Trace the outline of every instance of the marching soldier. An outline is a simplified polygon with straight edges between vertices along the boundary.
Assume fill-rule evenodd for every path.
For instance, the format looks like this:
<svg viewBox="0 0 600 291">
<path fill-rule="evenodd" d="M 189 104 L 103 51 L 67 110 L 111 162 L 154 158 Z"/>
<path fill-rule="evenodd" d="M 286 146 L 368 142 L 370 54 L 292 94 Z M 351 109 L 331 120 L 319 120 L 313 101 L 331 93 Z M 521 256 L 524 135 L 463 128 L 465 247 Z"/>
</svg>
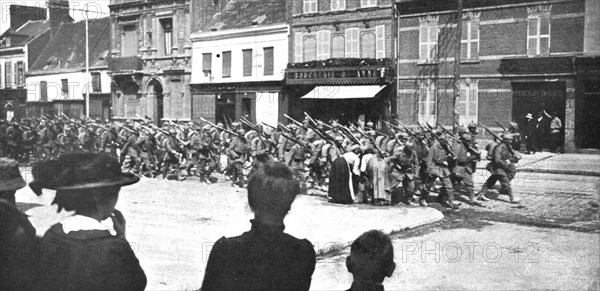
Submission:
<svg viewBox="0 0 600 291">
<path fill-rule="evenodd" d="M 243 171 L 243 167 L 247 160 L 247 156 L 251 150 L 250 146 L 244 137 L 245 133 L 246 133 L 244 129 L 240 127 L 237 131 L 237 135 L 232 141 L 227 150 L 229 161 L 229 166 L 232 170 L 232 174 L 231 179 L 233 187 L 237 186 L 241 188 L 245 185 L 245 180 Z"/>
<path fill-rule="evenodd" d="M 393 193 L 400 187 L 402 187 L 404 196 L 404 202 L 410 205 L 417 205 L 414 198 L 416 189 L 415 180 L 417 173 L 419 173 L 419 165 L 418 156 L 414 149 L 414 145 L 411 141 L 407 141 L 402 147 L 395 147 L 394 154 L 389 160 L 390 178 L 390 186 Z"/>
<path fill-rule="evenodd" d="M 502 142 L 492 149 L 492 160 L 489 167 L 491 175 L 482 186 L 481 192 L 480 193 L 481 197 L 485 197 L 489 188 L 493 186 L 498 181 L 500 182 L 502 190 L 509 195 L 510 203 L 518 204 L 521 200 L 514 196 L 510 182 L 516 173 L 516 163 L 520 160 L 518 156 L 513 155 L 509 148 L 513 138 L 512 134 L 507 133 L 502 136 Z"/>
<path fill-rule="evenodd" d="M 426 186 L 429 190 L 437 178 L 442 182 L 442 188 L 437 200 L 441 204 L 446 207 L 453 208 L 457 208 L 461 205 L 454 201 L 454 192 L 450 177 L 449 163 L 453 161 L 454 157 L 450 151 L 448 142 L 443 138 L 441 132 L 436 131 L 432 133 L 437 136 L 429 150 L 427 164 L 427 171 L 429 175 L 426 181 Z"/>
<path fill-rule="evenodd" d="M 140 162 L 140 169 L 139 174 L 148 177 L 154 177 L 154 171 L 157 170 L 157 166 L 155 152 L 156 152 L 157 142 L 152 131 L 142 132 L 140 136 L 136 142 L 136 144 L 140 150 L 139 152 Z"/>
<path fill-rule="evenodd" d="M 478 202 L 475 196 L 473 176 L 474 170 L 474 166 L 480 159 L 480 153 L 475 152 L 471 149 L 472 145 L 471 135 L 468 133 L 463 133 L 460 137 L 461 143 L 456 143 L 453 148 L 453 151 L 456 155 L 455 166 L 453 169 L 453 173 L 458 183 L 462 182 L 464 185 L 469 197 L 471 205 L 484 206 L 479 202 Z"/>
<path fill-rule="evenodd" d="M 175 172 L 177 178 L 177 182 L 186 179 L 181 177 L 180 172 L 179 166 L 181 154 L 178 150 L 179 150 L 175 140 L 177 134 L 176 130 L 172 128 L 168 132 L 170 136 L 165 136 L 162 142 L 162 146 L 164 150 L 164 155 L 162 167 L 162 171 L 163 179 L 167 179 L 168 174 L 172 167 Z"/>
</svg>

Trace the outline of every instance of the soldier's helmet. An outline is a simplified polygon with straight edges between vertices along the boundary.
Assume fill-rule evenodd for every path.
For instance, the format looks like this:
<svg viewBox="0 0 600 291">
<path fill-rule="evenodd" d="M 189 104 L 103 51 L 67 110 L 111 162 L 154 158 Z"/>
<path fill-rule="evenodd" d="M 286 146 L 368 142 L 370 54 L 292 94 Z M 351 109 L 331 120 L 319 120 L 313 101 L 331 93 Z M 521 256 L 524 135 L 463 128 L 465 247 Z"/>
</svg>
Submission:
<svg viewBox="0 0 600 291">
<path fill-rule="evenodd" d="M 211 127 L 208 125 L 204 125 L 202 128 L 202 130 L 208 131 L 208 129 L 209 131 Z"/>
<path fill-rule="evenodd" d="M 471 134 L 468 133 L 464 133 L 460 135 L 460 139 L 464 142 L 469 142 L 473 139 L 472 138 Z"/>
<path fill-rule="evenodd" d="M 514 129 L 518 129 L 518 124 L 515 122 L 511 122 L 510 121 L 509 126 Z"/>
<path fill-rule="evenodd" d="M 374 123 L 370 121 L 366 123 L 366 127 L 369 128 L 373 128 L 374 127 Z"/>
<path fill-rule="evenodd" d="M 457 129 L 457 133 L 460 135 L 464 133 L 468 133 L 469 131 L 468 129 L 462 126 L 459 126 Z"/>
<path fill-rule="evenodd" d="M 338 135 L 335 137 L 336 142 L 337 141 L 342 142 L 344 139 L 342 136 Z"/>
<path fill-rule="evenodd" d="M 470 129 L 475 128 L 477 128 L 477 124 L 473 123 L 475 122 L 470 122 L 472 123 L 469 123 L 467 127 Z"/>
<path fill-rule="evenodd" d="M 503 133 L 502 139 L 506 141 L 512 141 L 514 139 L 514 135 L 509 133 L 505 133 L 504 135 Z"/>
<path fill-rule="evenodd" d="M 410 141 L 407 141 L 404 145 L 404 149 L 406 150 L 410 150 L 414 149 L 414 143 Z"/>
<path fill-rule="evenodd" d="M 244 136 L 246 132 L 243 128 L 239 127 L 241 128 L 237 129 L 237 133 L 243 136 Z"/>
<path fill-rule="evenodd" d="M 220 122 L 216 124 L 218 125 L 216 126 L 222 127 L 223 129 L 224 125 L 222 122 Z"/>
<path fill-rule="evenodd" d="M 177 132 L 174 128 L 170 128 L 168 131 L 169 134 L 172 135 L 176 135 L 177 133 Z"/>
</svg>

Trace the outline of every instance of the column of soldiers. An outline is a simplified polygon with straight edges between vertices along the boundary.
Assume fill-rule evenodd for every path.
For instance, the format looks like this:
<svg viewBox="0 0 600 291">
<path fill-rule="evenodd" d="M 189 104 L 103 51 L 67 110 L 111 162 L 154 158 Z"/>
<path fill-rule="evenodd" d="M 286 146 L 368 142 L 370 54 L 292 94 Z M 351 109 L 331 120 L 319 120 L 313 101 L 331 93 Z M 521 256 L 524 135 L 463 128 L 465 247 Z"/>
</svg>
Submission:
<svg viewBox="0 0 600 291">
<path fill-rule="evenodd" d="M 511 202 L 518 203 L 518 199 L 513 195 L 510 183 L 516 171 L 515 165 L 520 157 L 512 149 L 513 135 L 506 131 L 501 137 L 494 134 L 495 142 L 487 147 L 490 176 L 479 192 L 474 189 L 473 177 L 477 163 L 483 159 L 477 145 L 478 126 L 470 123 L 467 128 L 459 127 L 455 134 L 442 127 L 419 124 L 418 130 L 412 130 L 397 120 L 398 125 L 386 122 L 386 131 L 375 130 L 374 123 L 341 125 L 334 121 L 327 123 L 316 120 L 307 115 L 303 122 L 288 117 L 290 124 L 279 123 L 275 126 L 263 123 L 255 124 L 245 117 L 236 122 L 229 120 L 215 124 L 203 119 L 201 124 L 194 122 L 165 122 L 160 128 L 147 119 L 117 121 L 82 119 L 75 120 L 64 116 L 49 116 L 9 123 L 4 121 L 0 122 L 0 155 L 27 162 L 54 158 L 63 153 L 71 151 L 103 152 L 116 157 L 125 170 L 147 177 L 173 177 L 179 181 L 195 175 L 203 183 L 215 182 L 212 172 L 223 172 L 235 187 L 245 187 L 248 176 L 263 163 L 270 161 L 280 161 L 289 166 L 302 181 L 302 192 L 309 188 L 327 191 L 329 173 L 335 160 L 349 157 L 348 153 L 357 154 L 358 161 L 348 162 L 356 177 L 354 202 L 387 205 L 399 203 L 427 206 L 428 197 L 438 179 L 441 186 L 437 200 L 446 207 L 458 208 L 460 204 L 455 199 L 462 191 L 466 192 L 470 204 L 480 206 L 488 199 L 485 193 L 499 181 L 503 191 L 509 195 Z"/>
</svg>

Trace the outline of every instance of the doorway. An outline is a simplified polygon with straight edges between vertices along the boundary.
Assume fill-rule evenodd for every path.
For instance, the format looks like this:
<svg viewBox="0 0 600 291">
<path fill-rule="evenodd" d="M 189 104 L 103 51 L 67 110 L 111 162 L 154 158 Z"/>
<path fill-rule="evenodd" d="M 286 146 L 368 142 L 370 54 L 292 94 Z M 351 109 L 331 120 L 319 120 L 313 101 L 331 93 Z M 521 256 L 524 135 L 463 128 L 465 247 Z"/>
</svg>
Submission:
<svg viewBox="0 0 600 291">
<path fill-rule="evenodd" d="M 586 80 L 583 85 L 584 90 L 581 111 L 582 117 L 578 135 L 581 141 L 580 146 L 582 148 L 589 148 L 600 149 L 600 116 L 597 111 L 600 106 L 600 83 L 596 80 Z"/>
<path fill-rule="evenodd" d="M 149 117 L 151 117 L 153 121 L 156 125 L 161 126 L 161 122 L 163 117 L 164 111 L 164 107 L 163 88 L 161 84 L 158 80 L 154 79 L 148 85 L 148 90 L 147 88 L 148 96 L 148 106 L 149 104 L 148 112 Z"/>
</svg>

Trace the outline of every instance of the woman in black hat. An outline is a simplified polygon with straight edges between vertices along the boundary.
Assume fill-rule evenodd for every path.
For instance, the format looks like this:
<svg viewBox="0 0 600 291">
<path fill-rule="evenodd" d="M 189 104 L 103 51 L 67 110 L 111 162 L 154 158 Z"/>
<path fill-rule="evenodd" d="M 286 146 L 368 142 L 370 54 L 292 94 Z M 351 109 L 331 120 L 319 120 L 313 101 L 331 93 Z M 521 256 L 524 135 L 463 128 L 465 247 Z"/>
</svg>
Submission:
<svg viewBox="0 0 600 291">
<path fill-rule="evenodd" d="M 131 174 L 121 172 L 119 163 L 114 157 L 104 154 L 78 152 L 62 155 L 56 160 L 45 161 L 35 164 L 32 170 L 34 181 L 29 185 L 35 193 L 40 195 L 42 188 L 57 190 L 53 204 L 58 204 L 58 210 L 74 211 L 75 215 L 66 218 L 51 227 L 42 238 L 41 271 L 41 288 L 45 290 L 143 290 L 146 285 L 146 277 L 134 253 L 125 237 L 125 218 L 115 207 L 121 187 L 139 182 L 139 178 Z M 114 230 L 100 222 L 108 219 L 112 220 Z"/>
</svg>

